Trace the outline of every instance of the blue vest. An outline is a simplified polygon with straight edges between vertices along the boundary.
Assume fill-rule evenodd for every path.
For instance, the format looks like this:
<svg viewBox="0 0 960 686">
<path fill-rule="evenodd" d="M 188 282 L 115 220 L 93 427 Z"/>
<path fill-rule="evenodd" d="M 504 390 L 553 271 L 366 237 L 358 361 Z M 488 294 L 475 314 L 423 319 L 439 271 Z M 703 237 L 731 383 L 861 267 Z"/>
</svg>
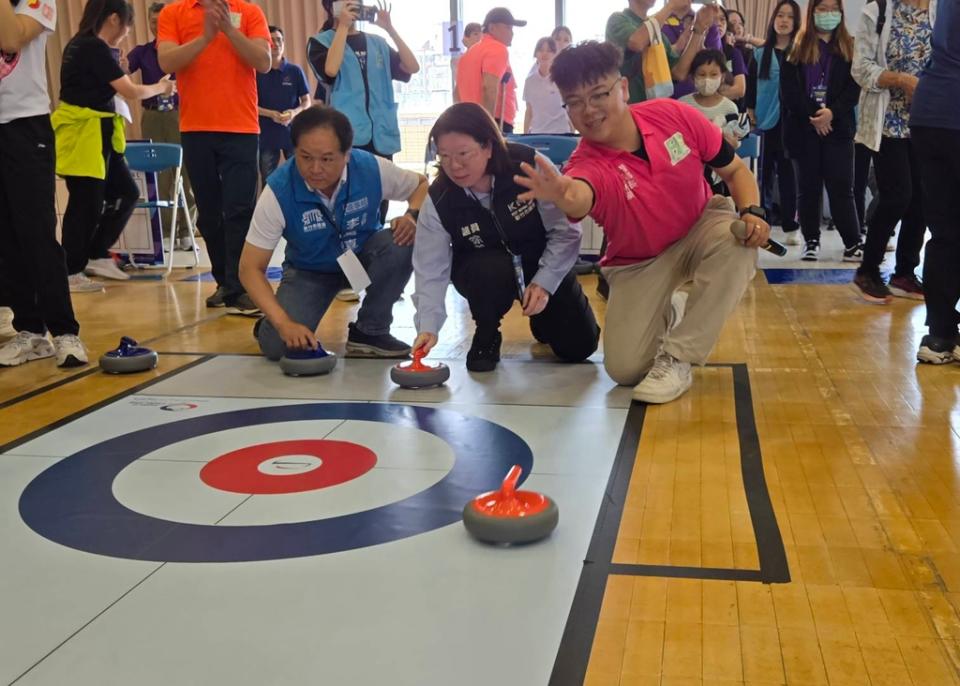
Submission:
<svg viewBox="0 0 960 686">
<path fill-rule="evenodd" d="M 367 47 L 367 80 L 366 89 L 360 62 L 352 48 L 346 44 L 340 70 L 329 95 L 329 104 L 349 118 L 354 131 L 354 145 L 365 146 L 372 142 L 375 150 L 382 155 L 391 155 L 401 150 L 401 137 L 398 119 L 398 107 L 395 101 L 391 70 L 390 49 L 384 38 L 366 33 Z M 335 31 L 331 29 L 320 33 L 314 38 L 329 50 L 335 35 Z"/>
<path fill-rule="evenodd" d="M 382 186 L 378 163 L 372 154 L 355 149 L 350 152 L 346 182 L 342 185 L 336 198 L 332 214 L 338 226 L 330 226 L 320 208 L 323 203 L 320 194 L 310 190 L 297 169 L 295 159 L 288 160 L 268 178 L 267 183 L 277 198 L 285 219 L 284 237 L 287 242 L 286 259 L 294 268 L 325 273 L 336 273 L 341 271 L 336 259 L 348 248 L 358 253 L 369 238 L 377 231 L 382 229 L 379 218 L 379 207 L 382 200 Z"/>
<path fill-rule="evenodd" d="M 780 120 L 780 64 L 776 54 L 771 55 L 769 79 L 760 78 L 759 71 L 765 48 L 760 47 L 755 50 L 754 57 L 758 69 L 756 106 L 755 113 L 757 122 L 756 129 L 763 131 L 773 129 Z"/>
</svg>

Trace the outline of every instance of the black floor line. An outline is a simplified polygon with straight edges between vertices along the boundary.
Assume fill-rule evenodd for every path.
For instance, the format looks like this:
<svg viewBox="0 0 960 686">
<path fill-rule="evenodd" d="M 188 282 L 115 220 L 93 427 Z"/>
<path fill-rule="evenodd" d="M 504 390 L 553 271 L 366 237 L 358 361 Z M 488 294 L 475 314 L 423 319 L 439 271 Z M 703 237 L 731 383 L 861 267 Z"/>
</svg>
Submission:
<svg viewBox="0 0 960 686">
<path fill-rule="evenodd" d="M 762 457 L 753 409 L 748 369 L 745 364 L 722 365 L 713 363 L 710 367 L 730 367 L 733 375 L 736 422 L 740 445 L 742 478 L 757 545 L 760 569 L 727 569 L 664 565 L 616 564 L 612 559 L 644 421 L 646 405 L 634 404 L 630 408 L 578 584 L 561 640 L 550 681 L 550 686 L 582 686 L 585 677 L 607 582 L 609 575 L 645 576 L 773 583 L 788 583 L 790 578 L 784 546 L 763 473 Z"/>
</svg>

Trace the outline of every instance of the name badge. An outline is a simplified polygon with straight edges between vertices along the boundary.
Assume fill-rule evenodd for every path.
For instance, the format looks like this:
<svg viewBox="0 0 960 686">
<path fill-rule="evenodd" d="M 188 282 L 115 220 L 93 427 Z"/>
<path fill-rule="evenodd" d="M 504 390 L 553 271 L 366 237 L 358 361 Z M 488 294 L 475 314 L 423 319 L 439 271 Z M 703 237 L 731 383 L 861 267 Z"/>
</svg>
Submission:
<svg viewBox="0 0 960 686">
<path fill-rule="evenodd" d="M 827 86 L 821 83 L 813 89 L 813 98 L 818 104 L 821 108 L 825 106 L 827 93 Z"/>
<path fill-rule="evenodd" d="M 671 159 L 671 164 L 675 166 L 689 155 L 691 151 L 685 142 L 681 133 L 677 132 L 665 141 L 665 146 Z"/>
<path fill-rule="evenodd" d="M 230 18 L 232 26 L 237 29 L 240 29 L 242 20 L 242 14 L 238 12 L 230 12 Z"/>
<path fill-rule="evenodd" d="M 348 249 L 336 259 L 339 265 L 350 284 L 353 291 L 359 294 L 371 284 L 371 279 L 356 255 L 351 249 Z"/>
</svg>

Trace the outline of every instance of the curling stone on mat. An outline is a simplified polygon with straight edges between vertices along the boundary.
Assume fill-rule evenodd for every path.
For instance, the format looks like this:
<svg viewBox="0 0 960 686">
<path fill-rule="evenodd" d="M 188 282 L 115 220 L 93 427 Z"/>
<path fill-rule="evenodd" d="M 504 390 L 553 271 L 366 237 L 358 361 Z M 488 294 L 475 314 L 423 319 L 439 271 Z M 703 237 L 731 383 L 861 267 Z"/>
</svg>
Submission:
<svg viewBox="0 0 960 686">
<path fill-rule="evenodd" d="M 436 366 L 425 365 L 422 361 L 426 353 L 421 350 L 415 350 L 413 354 L 413 361 L 409 364 L 397 364 L 392 367 L 390 373 L 391 380 L 402 388 L 415 389 L 443 385 L 450 377 L 450 368 L 441 362 Z"/>
<path fill-rule="evenodd" d="M 491 543 L 507 544 L 532 542 L 548 536 L 558 524 L 559 514 L 557 506 L 554 501 L 545 495 L 533 491 L 515 490 L 523 469 L 515 464 L 508 473 L 499 490 L 482 494 L 467 503 L 463 511 L 463 519 L 466 529 L 479 540 Z"/>
<path fill-rule="evenodd" d="M 133 338 L 123 336 L 117 349 L 109 351 L 102 355 L 99 361 L 99 365 L 104 372 L 115 374 L 122 374 L 146 371 L 156 368 L 158 362 L 158 353 L 149 348 L 140 346 Z"/>
<path fill-rule="evenodd" d="M 337 356 L 333 353 L 327 352 L 320 346 L 315 350 L 289 350 L 286 355 L 280 359 L 279 364 L 283 373 L 289 376 L 315 376 L 329 373 L 336 366 Z"/>
</svg>

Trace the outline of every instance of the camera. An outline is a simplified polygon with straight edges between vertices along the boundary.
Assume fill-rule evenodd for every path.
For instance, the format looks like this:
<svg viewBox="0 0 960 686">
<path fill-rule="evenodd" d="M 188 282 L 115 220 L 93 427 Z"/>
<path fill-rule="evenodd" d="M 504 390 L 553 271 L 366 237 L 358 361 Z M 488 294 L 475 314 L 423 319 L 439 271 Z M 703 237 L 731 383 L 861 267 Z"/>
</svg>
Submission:
<svg viewBox="0 0 960 686">
<path fill-rule="evenodd" d="M 358 21 L 373 22 L 376 20 L 378 9 L 374 6 L 369 6 L 356 2 L 350 2 L 347 0 L 340 0 L 334 2 L 332 8 L 334 17 L 338 17 L 343 10 L 344 6 L 348 4 L 352 6 L 355 15 Z"/>
</svg>

